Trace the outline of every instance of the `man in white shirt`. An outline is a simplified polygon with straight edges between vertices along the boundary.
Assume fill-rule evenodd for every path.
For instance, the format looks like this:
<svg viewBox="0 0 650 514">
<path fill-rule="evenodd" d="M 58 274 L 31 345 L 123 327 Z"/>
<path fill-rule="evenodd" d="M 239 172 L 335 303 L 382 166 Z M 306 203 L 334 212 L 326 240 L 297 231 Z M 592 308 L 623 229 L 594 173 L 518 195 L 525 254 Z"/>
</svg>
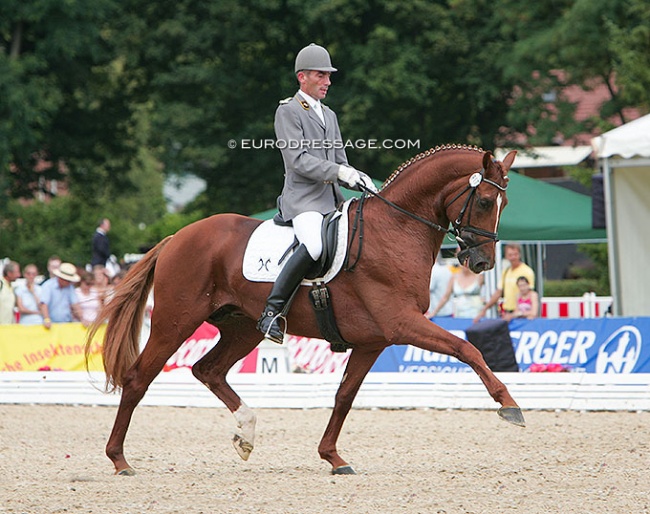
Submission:
<svg viewBox="0 0 650 514">
<path fill-rule="evenodd" d="M 20 265 L 14 261 L 10 261 L 5 264 L 3 271 L 3 276 L 0 280 L 0 324 L 8 324 L 15 323 L 15 313 L 16 299 L 12 284 L 16 279 L 20 278 L 21 274 Z"/>
</svg>

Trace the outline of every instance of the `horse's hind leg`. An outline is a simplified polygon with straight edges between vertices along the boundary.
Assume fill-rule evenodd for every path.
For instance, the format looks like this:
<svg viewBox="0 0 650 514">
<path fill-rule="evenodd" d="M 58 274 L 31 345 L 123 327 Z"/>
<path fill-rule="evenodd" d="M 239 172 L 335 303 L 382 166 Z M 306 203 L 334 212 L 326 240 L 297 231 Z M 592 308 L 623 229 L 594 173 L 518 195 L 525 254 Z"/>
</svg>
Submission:
<svg viewBox="0 0 650 514">
<path fill-rule="evenodd" d="M 115 466 L 116 474 L 123 475 L 134 475 L 135 473 L 124 457 L 123 448 L 124 442 L 133 412 L 147 391 L 149 386 L 163 368 L 166 362 L 180 346 L 184 339 L 177 335 L 172 339 L 163 339 L 152 326 L 152 332 L 148 342 L 141 354 L 125 376 L 120 402 L 114 424 L 106 448 L 106 454 L 111 460 Z"/>
<path fill-rule="evenodd" d="M 233 317 L 219 324 L 221 338 L 217 345 L 193 366 L 192 371 L 196 378 L 208 387 L 226 406 L 233 414 L 237 423 L 238 430 L 233 437 L 233 444 L 237 452 L 244 461 L 248 459 L 254 447 L 256 415 L 246 405 L 226 381 L 226 375 L 235 363 L 250 353 L 260 343 L 261 335 L 257 329 L 253 320 L 243 317 Z"/>
</svg>

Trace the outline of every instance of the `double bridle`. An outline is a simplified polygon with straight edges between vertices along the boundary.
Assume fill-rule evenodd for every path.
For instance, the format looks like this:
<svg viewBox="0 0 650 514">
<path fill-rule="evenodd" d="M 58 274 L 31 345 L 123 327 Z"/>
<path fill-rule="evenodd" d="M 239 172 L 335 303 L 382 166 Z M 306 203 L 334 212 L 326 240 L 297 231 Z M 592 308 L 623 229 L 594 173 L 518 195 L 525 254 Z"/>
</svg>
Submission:
<svg viewBox="0 0 650 514">
<path fill-rule="evenodd" d="M 484 230 L 471 225 L 471 211 L 472 201 L 480 184 L 484 182 L 502 191 L 506 191 L 507 186 L 502 186 L 491 180 L 484 177 L 485 169 L 481 168 L 469 177 L 468 185 L 455 195 L 451 201 L 445 206 L 445 210 L 467 193 L 464 203 L 451 228 L 446 228 L 407 210 L 399 206 L 377 193 L 360 184 L 360 189 L 365 193 L 360 199 L 350 241 L 350 246 L 359 227 L 359 247 L 357 257 L 352 266 L 347 265 L 345 269 L 352 270 L 360 258 L 363 236 L 363 205 L 368 194 L 379 199 L 396 210 L 436 230 L 454 236 L 461 250 L 458 255 L 458 259 L 462 262 L 469 253 L 470 249 L 489 243 L 498 241 L 498 233 Z M 487 239 L 469 244 L 461 236 L 462 231 L 478 235 Z M 467 224 L 462 227 L 461 223 L 467 212 Z"/>
<path fill-rule="evenodd" d="M 484 230 L 471 225 L 471 211 L 472 201 L 481 182 L 485 182 L 502 191 L 506 191 L 507 186 L 502 186 L 491 180 L 484 177 L 485 170 L 482 168 L 470 176 L 468 185 L 453 198 L 445 207 L 446 210 L 457 200 L 469 191 L 464 204 L 455 220 L 453 221 L 451 229 L 443 230 L 447 233 L 451 233 L 457 241 L 461 250 L 458 257 L 462 261 L 470 249 L 488 243 L 498 241 L 498 233 Z M 485 238 L 485 240 L 469 245 L 461 236 L 461 231 L 472 233 Z M 467 223 L 464 227 L 460 225 L 466 212 L 468 213 Z"/>
</svg>

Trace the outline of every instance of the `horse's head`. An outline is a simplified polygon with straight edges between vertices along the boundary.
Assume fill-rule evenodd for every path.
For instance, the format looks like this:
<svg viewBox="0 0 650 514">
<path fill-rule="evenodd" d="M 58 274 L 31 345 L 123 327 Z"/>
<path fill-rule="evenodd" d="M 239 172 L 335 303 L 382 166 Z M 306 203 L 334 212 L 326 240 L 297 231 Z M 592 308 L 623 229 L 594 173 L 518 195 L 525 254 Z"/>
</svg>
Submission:
<svg viewBox="0 0 650 514">
<path fill-rule="evenodd" d="M 506 189 L 508 180 L 507 175 L 516 155 L 516 151 L 511 151 L 502 162 L 496 160 L 490 152 L 484 152 L 481 169 L 464 178 L 467 182 L 463 189 L 455 193 L 446 205 L 448 217 L 452 222 L 454 232 L 460 248 L 458 259 L 461 265 L 467 265 L 473 272 L 478 273 L 493 268 L 495 261 L 495 244 L 498 239 L 497 230 L 501 214 L 507 203 Z"/>
</svg>

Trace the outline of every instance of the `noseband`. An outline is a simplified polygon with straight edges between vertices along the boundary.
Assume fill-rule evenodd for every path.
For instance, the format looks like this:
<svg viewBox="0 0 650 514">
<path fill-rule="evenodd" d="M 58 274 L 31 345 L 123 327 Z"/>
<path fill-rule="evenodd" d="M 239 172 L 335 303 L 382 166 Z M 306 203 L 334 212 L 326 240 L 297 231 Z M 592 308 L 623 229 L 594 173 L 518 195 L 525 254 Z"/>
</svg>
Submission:
<svg viewBox="0 0 650 514">
<path fill-rule="evenodd" d="M 484 230 L 470 225 L 472 201 L 481 182 L 485 182 L 504 192 L 508 186 L 502 186 L 491 180 L 484 177 L 485 170 L 481 168 L 470 176 L 468 185 L 455 196 L 445 207 L 445 210 L 469 191 L 463 206 L 453 223 L 451 228 L 446 228 L 419 216 L 395 204 L 378 193 L 374 192 L 363 185 L 358 186 L 365 193 L 360 199 L 351 239 L 351 243 L 358 227 L 360 227 L 358 256 L 351 267 L 347 261 L 345 268 L 350 271 L 355 267 L 361 253 L 363 226 L 363 205 L 367 194 L 379 199 L 396 210 L 434 229 L 454 236 L 461 250 L 458 255 L 458 259 L 462 262 L 468 255 L 471 249 L 488 243 L 498 241 L 498 233 Z M 485 240 L 471 244 L 467 243 L 461 236 L 461 232 L 468 232 L 486 238 Z M 461 226 L 463 218 L 467 212 L 467 225 Z"/>
</svg>

